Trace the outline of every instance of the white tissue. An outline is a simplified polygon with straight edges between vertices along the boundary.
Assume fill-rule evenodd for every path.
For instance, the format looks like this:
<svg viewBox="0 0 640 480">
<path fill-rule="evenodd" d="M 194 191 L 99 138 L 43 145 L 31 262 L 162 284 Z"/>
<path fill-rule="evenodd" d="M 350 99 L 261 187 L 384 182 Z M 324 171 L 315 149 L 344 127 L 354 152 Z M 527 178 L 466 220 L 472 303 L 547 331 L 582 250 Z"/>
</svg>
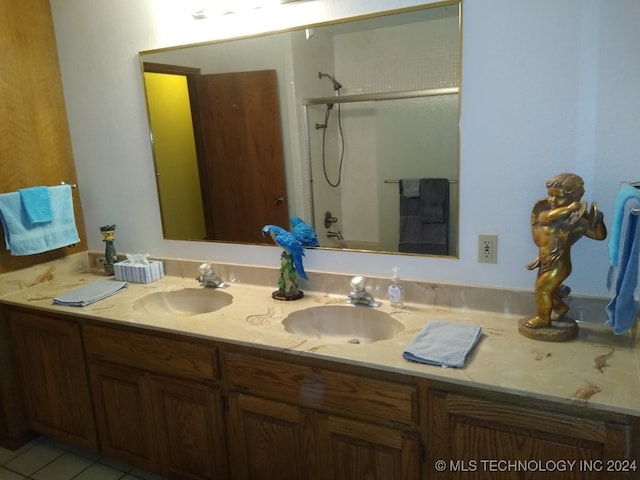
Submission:
<svg viewBox="0 0 640 480">
<path fill-rule="evenodd" d="M 150 263 L 148 259 L 149 255 L 150 254 L 126 254 L 127 260 L 128 260 L 130 264 L 137 265 L 147 265 Z"/>
</svg>

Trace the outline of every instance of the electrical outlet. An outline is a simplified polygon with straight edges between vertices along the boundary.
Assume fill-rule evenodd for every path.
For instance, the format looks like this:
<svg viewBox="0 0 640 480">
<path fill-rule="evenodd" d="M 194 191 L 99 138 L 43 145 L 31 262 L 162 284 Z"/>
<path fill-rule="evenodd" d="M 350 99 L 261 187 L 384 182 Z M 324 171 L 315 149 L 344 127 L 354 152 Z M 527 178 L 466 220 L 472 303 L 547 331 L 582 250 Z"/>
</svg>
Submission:
<svg viewBox="0 0 640 480">
<path fill-rule="evenodd" d="M 497 248 L 498 238 L 496 234 L 490 235 L 482 235 L 482 234 L 478 236 L 478 263 L 490 263 L 497 264 Z"/>
</svg>

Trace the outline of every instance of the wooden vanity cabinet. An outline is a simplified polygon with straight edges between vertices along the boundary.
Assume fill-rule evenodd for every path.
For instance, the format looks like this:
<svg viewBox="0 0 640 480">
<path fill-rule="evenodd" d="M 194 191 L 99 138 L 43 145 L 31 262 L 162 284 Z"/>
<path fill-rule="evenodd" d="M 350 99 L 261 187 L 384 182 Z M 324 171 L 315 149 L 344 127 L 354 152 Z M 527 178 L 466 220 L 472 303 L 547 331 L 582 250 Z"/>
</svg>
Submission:
<svg viewBox="0 0 640 480">
<path fill-rule="evenodd" d="M 218 383 L 215 348 L 209 344 L 144 332 L 138 329 L 123 329 L 88 324 L 83 328 L 102 453 L 110 457 L 171 478 L 198 479 L 228 479 L 221 389 Z"/>
<path fill-rule="evenodd" d="M 75 321 L 19 311 L 10 311 L 9 324 L 12 349 L 20 377 L 29 425 L 35 431 L 59 440 L 93 451 L 97 451 L 97 439 L 87 370 L 85 364 L 80 325 Z"/>
<path fill-rule="evenodd" d="M 318 448 L 314 423 L 314 412 L 289 403 L 271 400 L 238 392 L 231 392 L 229 396 L 228 433 L 232 478 L 236 480 L 271 479 L 307 479 L 312 480 L 320 478 L 315 472 L 318 465 Z"/>
<path fill-rule="evenodd" d="M 588 480 L 638 478 L 640 467 L 629 450 L 631 442 L 631 425 L 623 421 L 617 422 L 582 417 L 550 410 L 432 389 L 429 396 L 429 416 L 428 425 L 432 478 L 467 480 L 472 475 L 474 479 L 501 479 L 526 478 L 531 480 L 556 478 Z M 439 460 L 444 462 L 444 468 L 438 469 L 434 463 Z M 513 461 L 524 461 L 528 467 L 514 465 Z M 558 468 L 553 462 L 562 462 Z M 576 462 L 568 465 L 567 460 Z M 511 466 L 504 461 L 512 461 Z"/>
<path fill-rule="evenodd" d="M 156 441 L 157 435 L 151 409 L 151 398 L 145 373 L 140 371 L 92 360 L 89 360 L 89 367 L 97 422 L 102 454 L 106 456 L 149 471 L 159 472 L 158 452 Z"/>
<path fill-rule="evenodd" d="M 307 364 L 299 357 L 293 362 L 254 355 L 247 352 L 227 351 L 224 355 L 226 380 L 231 391 L 229 405 L 228 426 L 230 450 L 237 456 L 232 466 L 232 479 L 269 479 L 292 478 L 344 480 L 366 478 L 397 480 L 419 479 L 423 468 L 418 420 L 418 387 L 414 384 L 377 378 L 374 372 L 360 370 L 356 373 L 347 373 Z"/>
<path fill-rule="evenodd" d="M 423 449 L 419 433 L 399 428 L 393 428 L 334 415 L 321 416 L 320 427 L 320 465 L 324 474 L 322 478 L 337 480 L 348 480 L 356 478 L 366 478 L 404 480 L 421 479 Z"/>
<path fill-rule="evenodd" d="M 640 461 L 638 418 L 536 400 L 318 359 L 114 324 L 10 309 L 8 314 L 9 342 L 23 389 L 29 425 L 35 431 L 175 479 L 265 479 L 348 480 L 370 478 L 378 480 L 483 479 L 605 479 L 628 480 L 639 477 Z M 575 462 L 568 471 L 518 471 L 493 462 L 537 462 L 546 469 L 549 461 Z"/>
<path fill-rule="evenodd" d="M 32 435 L 27 420 L 22 391 L 20 384 L 18 370 L 11 351 L 11 341 L 9 331 L 9 310 L 4 306 L 0 304 L 0 447 L 11 449 L 16 449 L 28 441 Z"/>
<path fill-rule="evenodd" d="M 152 403 L 159 443 L 160 461 L 163 474 L 170 478 L 198 479 L 228 479 L 226 449 L 226 439 L 224 430 L 222 394 L 219 388 L 206 384 L 178 380 L 162 376 L 149 376 Z"/>
</svg>

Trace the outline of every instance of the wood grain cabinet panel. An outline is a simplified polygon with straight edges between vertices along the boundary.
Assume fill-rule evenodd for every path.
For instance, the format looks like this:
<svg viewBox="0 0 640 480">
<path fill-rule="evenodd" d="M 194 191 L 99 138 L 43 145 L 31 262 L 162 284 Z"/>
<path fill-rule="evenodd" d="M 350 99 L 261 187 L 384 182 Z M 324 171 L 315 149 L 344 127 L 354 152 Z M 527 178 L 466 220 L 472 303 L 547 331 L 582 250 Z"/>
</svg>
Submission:
<svg viewBox="0 0 640 480">
<path fill-rule="evenodd" d="M 151 398 L 144 373 L 127 367 L 121 367 L 95 361 L 91 361 L 89 366 L 102 454 L 149 471 L 158 471 L 159 466 L 156 442 L 157 435 L 151 408 Z"/>
<path fill-rule="evenodd" d="M 139 330 L 112 328 L 94 325 L 84 325 L 83 330 L 87 355 L 93 358 L 169 375 L 193 378 L 199 380 L 213 380 L 217 375 L 217 367 L 215 359 L 215 350 L 213 346 L 181 339 L 149 334 Z"/>
<path fill-rule="evenodd" d="M 12 311 L 9 322 L 12 349 L 19 372 L 26 406 L 28 420 L 31 428 L 40 433 L 91 450 L 97 450 L 97 439 L 87 370 L 85 364 L 80 327 L 76 322 L 22 312 Z"/>
<path fill-rule="evenodd" d="M 350 373 L 227 351 L 224 357 L 225 373 L 234 393 L 230 397 L 228 432 L 231 452 L 237 455 L 232 478 L 249 479 L 302 479 L 350 480 L 357 479 L 392 480 L 420 480 L 423 469 L 417 407 L 418 389 L 416 385 L 376 378 L 374 371 L 370 376 Z"/>
<path fill-rule="evenodd" d="M 15 449 L 27 442 L 30 437 L 29 427 L 20 384 L 18 369 L 11 352 L 11 337 L 9 330 L 8 309 L 0 304 L 0 447 Z"/>
<path fill-rule="evenodd" d="M 381 422 L 409 425 L 418 423 L 417 387 L 414 385 L 377 379 L 373 376 L 363 376 L 288 362 L 269 359 L 256 356 L 232 352 L 225 352 L 225 364 L 228 381 L 233 385 L 255 393 L 297 403 L 308 406 L 349 413 L 357 416 L 368 417 Z"/>
<path fill-rule="evenodd" d="M 382 480 L 415 480 L 421 477 L 420 439 L 417 433 L 370 424 L 330 415 L 323 418 L 320 423 L 321 453 L 323 457 L 320 463 L 325 471 L 323 477 L 335 480 L 369 479 Z"/>
<path fill-rule="evenodd" d="M 567 479 L 593 480 L 637 478 L 637 472 L 607 472 L 607 460 L 625 460 L 629 455 L 630 425 L 601 421 L 452 393 L 437 391 L 432 391 L 430 397 L 430 457 L 432 462 L 443 460 L 445 467 L 441 472 L 432 465 L 432 472 L 435 478 L 467 480 L 471 474 L 474 479 Z M 558 470 L 553 462 L 563 462 L 576 461 L 572 466 L 562 463 L 564 471 Z"/>
<path fill-rule="evenodd" d="M 198 480 L 228 479 L 226 456 L 226 441 L 223 428 L 223 412 L 221 391 L 215 387 L 158 376 L 149 376 L 149 382 L 159 444 L 159 455 L 163 474 L 171 478 Z"/>
<path fill-rule="evenodd" d="M 41 185 L 55 185 L 61 182 L 77 183 L 76 173 L 68 124 L 53 22 L 49 0 L 32 0 L 25 2 L 7 0 L 0 2 L 0 41 L 2 60 L 0 72 L 0 154 L 2 169 L 0 177 L 0 192 L 10 192 L 22 188 Z M 73 197 L 75 220 L 80 240 L 74 248 L 57 249 L 35 255 L 13 255 L 5 248 L 0 248 L 0 274 L 39 265 L 45 265 L 53 260 L 87 250 L 86 234 L 79 194 L 74 190 Z"/>
<path fill-rule="evenodd" d="M 315 456 L 318 451 L 312 412 L 293 405 L 237 393 L 232 393 L 229 398 L 228 438 L 232 464 L 232 479 L 237 480 L 268 480 L 299 479 L 312 480 L 319 477 L 316 471 L 317 463 Z"/>
<path fill-rule="evenodd" d="M 221 387 L 216 384 L 217 368 L 214 346 L 204 342 L 149 332 L 139 329 L 107 327 L 92 324 L 83 326 L 86 349 L 89 360 L 99 434 L 103 454 L 174 479 L 203 480 L 223 480 L 229 478 L 228 473 Z"/>
</svg>

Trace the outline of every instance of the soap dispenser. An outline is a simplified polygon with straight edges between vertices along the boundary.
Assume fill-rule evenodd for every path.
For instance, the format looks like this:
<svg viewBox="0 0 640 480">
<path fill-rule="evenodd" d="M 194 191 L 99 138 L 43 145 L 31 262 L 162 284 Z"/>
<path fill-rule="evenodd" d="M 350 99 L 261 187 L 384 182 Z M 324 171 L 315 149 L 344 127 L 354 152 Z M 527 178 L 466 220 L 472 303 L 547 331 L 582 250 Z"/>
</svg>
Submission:
<svg viewBox="0 0 640 480">
<path fill-rule="evenodd" d="M 404 294 L 402 286 L 399 283 L 400 277 L 399 279 L 398 267 L 393 267 L 392 272 L 392 282 L 388 289 L 388 297 L 392 308 L 403 308 L 403 298 Z"/>
</svg>

